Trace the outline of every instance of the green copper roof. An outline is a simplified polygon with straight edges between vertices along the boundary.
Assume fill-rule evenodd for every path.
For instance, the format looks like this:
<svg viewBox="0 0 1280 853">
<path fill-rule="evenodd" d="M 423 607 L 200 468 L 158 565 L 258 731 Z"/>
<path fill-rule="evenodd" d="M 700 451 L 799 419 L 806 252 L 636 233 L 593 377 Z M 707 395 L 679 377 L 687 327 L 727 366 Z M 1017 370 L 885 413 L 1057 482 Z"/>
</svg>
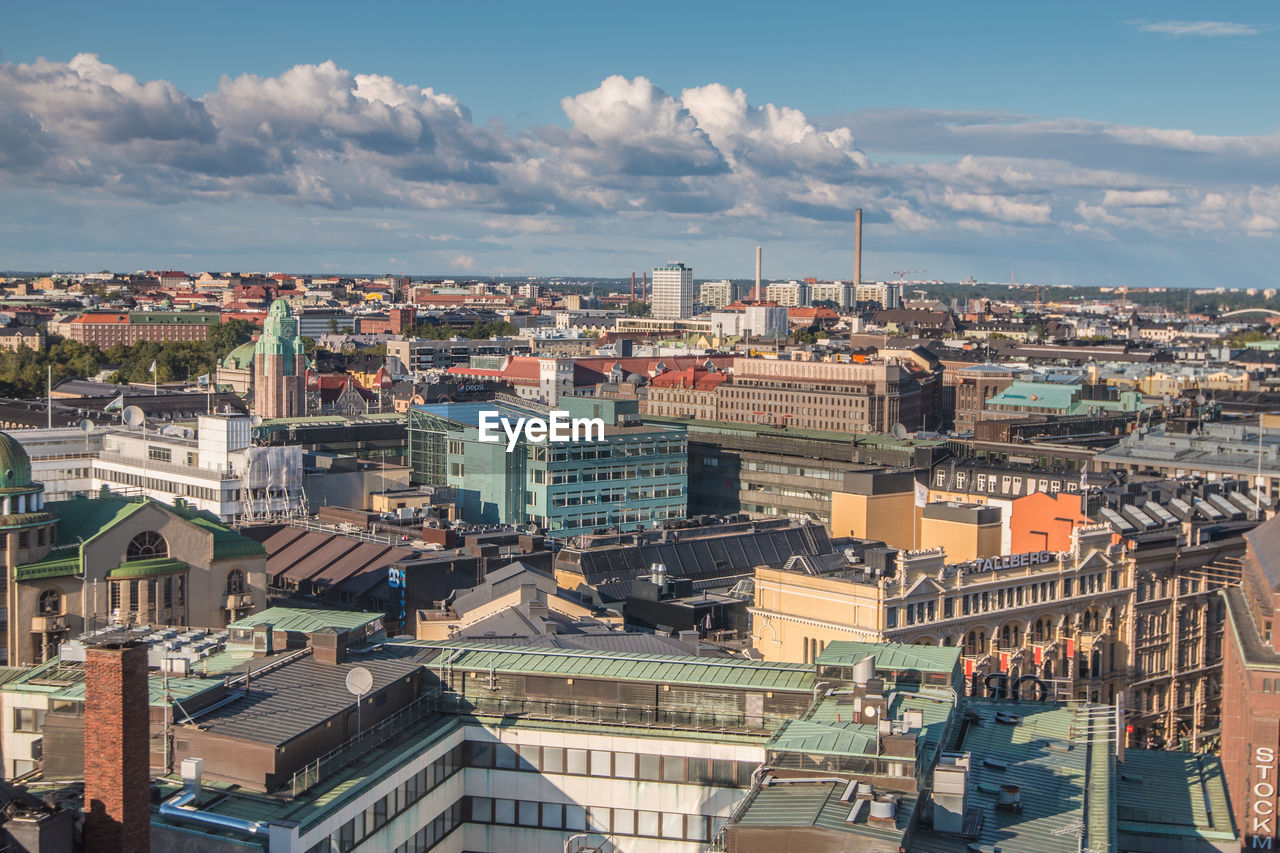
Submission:
<svg viewBox="0 0 1280 853">
<path fill-rule="evenodd" d="M 311 633 L 327 627 L 339 630 L 348 630 L 361 627 L 382 619 L 384 614 L 353 611 L 319 610 L 279 607 L 270 607 L 251 616 L 228 625 L 228 629 L 248 629 L 261 624 L 270 624 L 274 630 Z"/>
<path fill-rule="evenodd" d="M 189 566 L 181 560 L 161 558 L 146 560 L 137 560 L 124 563 L 109 571 L 105 577 L 114 579 L 146 577 L 170 574 L 186 570 Z"/>
<path fill-rule="evenodd" d="M 0 432 L 0 488 L 28 487 L 32 484 L 31 473 L 31 464 L 29 456 L 21 444 L 6 433 Z"/>
<path fill-rule="evenodd" d="M 836 641 L 830 643 L 817 657 L 818 666 L 852 666 L 869 655 L 876 656 L 876 670 L 918 670 L 925 672 L 951 674 L 956 666 L 960 656 L 960 648 L 956 647 L 844 641 Z"/>
<path fill-rule="evenodd" d="M 222 366 L 231 369 L 248 369 L 252 364 L 255 348 L 255 343 L 251 341 L 234 348 L 223 360 Z"/>
</svg>

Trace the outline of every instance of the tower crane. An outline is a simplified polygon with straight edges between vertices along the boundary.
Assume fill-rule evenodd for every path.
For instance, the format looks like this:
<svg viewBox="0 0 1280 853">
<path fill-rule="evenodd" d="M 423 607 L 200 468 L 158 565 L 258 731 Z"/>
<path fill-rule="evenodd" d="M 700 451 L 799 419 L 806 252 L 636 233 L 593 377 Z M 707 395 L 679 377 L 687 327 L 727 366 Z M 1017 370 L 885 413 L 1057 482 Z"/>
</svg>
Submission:
<svg viewBox="0 0 1280 853">
<path fill-rule="evenodd" d="M 911 274 L 921 274 L 927 271 L 925 270 L 901 270 L 892 272 L 899 277 L 900 284 L 904 280 L 906 275 Z"/>
</svg>

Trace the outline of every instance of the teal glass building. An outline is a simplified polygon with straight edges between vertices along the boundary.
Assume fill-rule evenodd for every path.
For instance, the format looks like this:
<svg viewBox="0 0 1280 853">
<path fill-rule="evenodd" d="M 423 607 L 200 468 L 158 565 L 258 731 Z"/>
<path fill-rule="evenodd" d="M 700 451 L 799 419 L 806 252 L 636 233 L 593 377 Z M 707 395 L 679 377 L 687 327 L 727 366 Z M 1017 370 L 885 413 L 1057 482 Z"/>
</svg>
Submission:
<svg viewBox="0 0 1280 853">
<path fill-rule="evenodd" d="M 523 434 L 509 453 L 506 434 L 499 430 L 500 442 L 480 442 L 480 413 L 493 412 L 513 426 L 521 418 L 548 418 L 548 410 L 534 405 L 517 405 L 507 402 L 450 403 L 412 406 L 409 411 L 408 445 L 413 484 L 449 484 L 463 521 L 480 524 L 536 524 L 553 537 L 568 537 L 615 525 L 628 530 L 687 515 L 687 441 L 683 428 L 627 425 L 631 415 L 611 400 L 571 397 L 560 400 L 559 408 L 574 417 L 601 417 L 605 422 L 603 440 L 556 443 L 528 441 Z"/>
</svg>

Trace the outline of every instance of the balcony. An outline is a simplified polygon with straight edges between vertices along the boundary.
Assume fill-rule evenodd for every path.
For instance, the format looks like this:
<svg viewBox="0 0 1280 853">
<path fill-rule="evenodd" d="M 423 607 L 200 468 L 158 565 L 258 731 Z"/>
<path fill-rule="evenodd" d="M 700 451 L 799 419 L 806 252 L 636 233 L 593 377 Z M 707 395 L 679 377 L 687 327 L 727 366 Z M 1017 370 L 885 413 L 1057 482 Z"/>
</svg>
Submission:
<svg viewBox="0 0 1280 853">
<path fill-rule="evenodd" d="M 225 610 L 234 611 L 253 607 L 253 597 L 252 593 L 232 593 L 227 595 L 225 605 Z"/>
<path fill-rule="evenodd" d="M 32 617 L 32 624 L 31 631 L 34 633 L 51 633 L 63 631 L 67 629 L 67 618 L 65 614 L 58 614 L 56 615 L 37 615 Z"/>
</svg>

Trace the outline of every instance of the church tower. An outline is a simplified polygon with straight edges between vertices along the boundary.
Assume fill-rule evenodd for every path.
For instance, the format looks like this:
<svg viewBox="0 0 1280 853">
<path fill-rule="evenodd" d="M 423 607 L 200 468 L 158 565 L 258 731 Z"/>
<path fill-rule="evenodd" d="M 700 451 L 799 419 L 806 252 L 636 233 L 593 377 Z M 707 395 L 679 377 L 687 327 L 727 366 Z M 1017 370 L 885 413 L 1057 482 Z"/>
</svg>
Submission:
<svg viewBox="0 0 1280 853">
<path fill-rule="evenodd" d="M 278 299 L 272 303 L 263 325 L 263 330 L 255 345 L 254 358 L 253 408 L 255 413 L 265 419 L 293 417 L 305 414 L 304 378 L 306 370 L 306 359 L 303 341 L 298 331 L 298 323 L 285 299 Z"/>
</svg>

